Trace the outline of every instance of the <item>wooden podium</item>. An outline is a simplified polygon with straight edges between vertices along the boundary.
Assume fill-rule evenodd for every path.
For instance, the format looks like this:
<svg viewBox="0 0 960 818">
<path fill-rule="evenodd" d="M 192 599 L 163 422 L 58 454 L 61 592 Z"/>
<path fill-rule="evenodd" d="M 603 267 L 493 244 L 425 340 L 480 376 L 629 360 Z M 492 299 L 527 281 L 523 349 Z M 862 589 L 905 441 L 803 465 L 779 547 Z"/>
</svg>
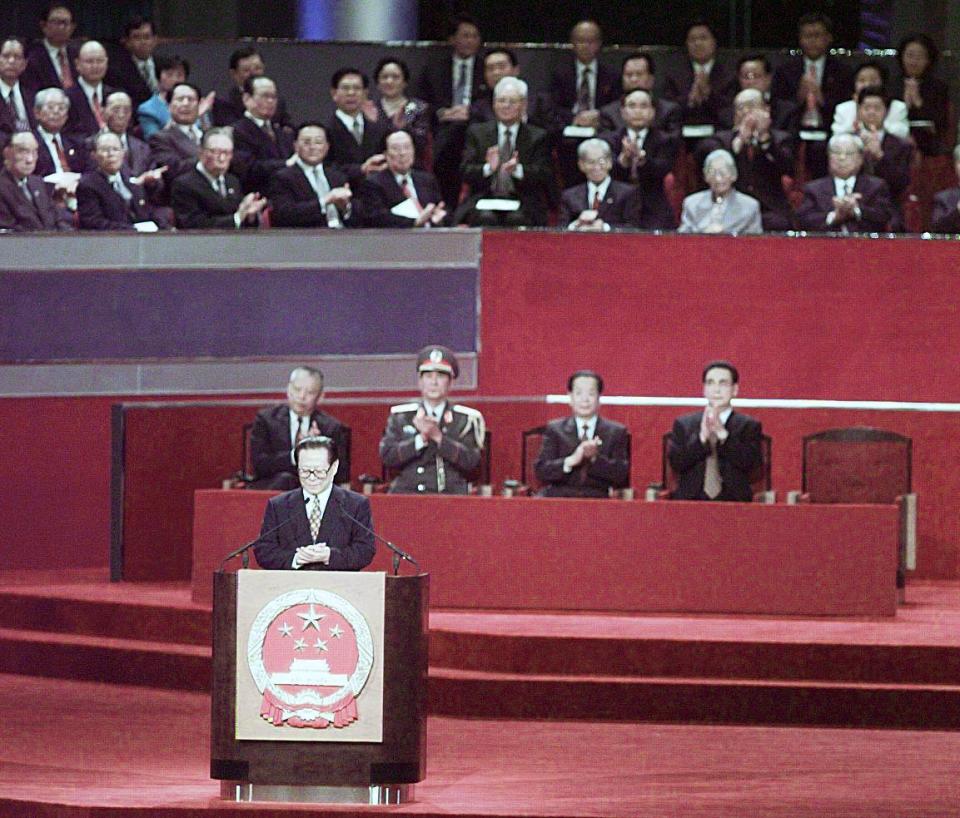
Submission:
<svg viewBox="0 0 960 818">
<path fill-rule="evenodd" d="M 397 803 L 407 800 L 413 784 L 425 778 L 428 651 L 428 614 L 429 576 L 385 576 L 382 589 L 383 609 L 382 664 L 382 737 L 378 740 L 352 741 L 350 730 L 323 729 L 288 730 L 281 740 L 238 739 L 238 675 L 245 673 L 244 662 L 237 663 L 238 623 L 250 619 L 251 611 L 244 612 L 236 573 L 217 572 L 214 576 L 213 631 L 213 667 L 211 717 L 211 778 L 221 779 L 221 796 L 236 801 L 303 801 Z M 271 575 L 271 582 L 302 588 L 305 578 L 321 593 L 338 574 L 331 572 L 271 572 L 249 571 L 245 574 Z M 381 575 L 360 573 L 349 576 L 379 580 Z M 314 740 L 323 731 L 323 740 Z"/>
</svg>

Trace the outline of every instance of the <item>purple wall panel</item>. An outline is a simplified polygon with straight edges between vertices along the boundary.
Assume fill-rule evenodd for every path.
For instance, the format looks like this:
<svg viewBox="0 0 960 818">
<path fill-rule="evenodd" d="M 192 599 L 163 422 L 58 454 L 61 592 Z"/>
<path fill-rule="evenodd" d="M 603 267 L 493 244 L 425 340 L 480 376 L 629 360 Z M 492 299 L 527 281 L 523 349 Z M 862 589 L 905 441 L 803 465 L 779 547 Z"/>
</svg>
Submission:
<svg viewBox="0 0 960 818">
<path fill-rule="evenodd" d="M 0 273 L 0 362 L 210 358 L 254 358 L 311 354 L 348 355 L 408 353 L 439 339 L 456 350 L 476 350 L 478 269 L 467 267 L 437 269 L 243 270 L 67 271 Z"/>
</svg>

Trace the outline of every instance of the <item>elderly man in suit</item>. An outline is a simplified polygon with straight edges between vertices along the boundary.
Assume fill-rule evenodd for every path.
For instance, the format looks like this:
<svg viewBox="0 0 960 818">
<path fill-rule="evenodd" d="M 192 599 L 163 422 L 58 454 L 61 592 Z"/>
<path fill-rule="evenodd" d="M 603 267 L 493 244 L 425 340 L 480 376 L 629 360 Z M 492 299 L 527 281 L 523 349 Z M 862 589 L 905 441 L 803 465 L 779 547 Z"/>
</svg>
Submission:
<svg viewBox="0 0 960 818">
<path fill-rule="evenodd" d="M 734 235 L 747 234 L 759 234 L 763 232 L 760 204 L 756 199 L 738 191 L 734 186 L 738 177 L 737 166 L 732 155 L 727 150 L 717 149 L 707 155 L 703 165 L 703 175 L 710 189 L 691 194 L 684 199 L 679 233 L 706 233 L 710 234 L 725 233 Z"/>
<path fill-rule="evenodd" d="M 117 134 L 110 131 L 103 131 L 94 138 L 94 154 L 97 164 L 97 170 L 85 173 L 81 178 L 77 188 L 77 210 L 80 228 L 88 230 L 135 230 L 137 226 L 152 223 L 158 228 L 168 227 L 166 216 L 162 211 L 151 206 L 143 187 L 122 173 L 124 149 Z"/>
<path fill-rule="evenodd" d="M 739 392 L 739 372 L 729 361 L 716 360 L 706 364 L 702 378 L 706 406 L 703 411 L 685 415 L 675 420 L 668 446 L 668 460 L 680 479 L 672 499 L 751 502 L 752 498 L 751 475 L 762 463 L 762 428 L 760 422 L 733 409 L 731 403 Z"/>
<path fill-rule="evenodd" d="M 547 424 L 535 466 L 536 478 L 546 485 L 539 494 L 549 497 L 584 497 L 607 498 L 611 489 L 625 488 L 629 482 L 629 458 L 627 428 L 621 424 L 600 417 L 598 411 L 604 381 L 599 374 L 590 370 L 578 370 L 569 377 L 567 387 L 572 415 L 551 421 Z"/>
<path fill-rule="evenodd" d="M 72 219 L 66 210 L 55 205 L 51 199 L 41 178 L 32 174 L 37 164 L 38 148 L 36 137 L 31 132 L 16 132 L 3 150 L 4 167 L 0 174 L 0 229 L 21 232 L 39 230 L 72 230 Z"/>
<path fill-rule="evenodd" d="M 660 131 L 656 125 L 656 104 L 651 92 L 639 88 L 624 94 L 621 103 L 621 119 L 625 122 L 622 128 L 604 135 L 615 156 L 613 175 L 615 179 L 637 187 L 637 211 L 634 220 L 636 226 L 646 229 L 673 229 L 676 225 L 674 211 L 667 200 L 664 190 L 664 179 L 674 166 L 679 146 L 678 137 Z"/>
<path fill-rule="evenodd" d="M 794 159 L 791 134 L 771 128 L 771 117 L 769 107 L 759 89 L 746 89 L 739 92 L 734 100 L 734 129 L 717 131 L 714 136 L 703 140 L 698 149 L 698 158 L 701 164 L 707 154 L 719 148 L 729 151 L 734 157 L 737 167 L 736 189 L 758 200 L 761 207 L 761 217 L 764 230 L 786 231 L 793 228 L 793 213 L 783 186 L 782 177 L 794 173 Z"/>
<path fill-rule="evenodd" d="M 152 21 L 134 15 L 125 23 L 120 41 L 122 48 L 110 56 L 107 79 L 110 84 L 127 92 L 136 107 L 148 100 L 159 90 L 160 73 L 154 59 L 154 53 L 158 40 Z"/>
<path fill-rule="evenodd" d="M 802 229 L 820 231 L 837 231 L 843 233 L 885 231 L 896 215 L 886 182 L 862 172 L 864 149 L 863 143 L 859 137 L 851 134 L 840 134 L 832 137 L 828 144 L 829 175 L 808 183 L 803 190 L 804 198 L 798 210 L 798 220 Z"/>
<path fill-rule="evenodd" d="M 263 76 L 266 72 L 265 63 L 262 56 L 255 46 L 245 44 L 232 52 L 229 59 L 229 71 L 231 85 L 229 94 L 218 96 L 212 101 L 212 124 L 216 126 L 229 126 L 244 116 L 246 108 L 243 102 L 243 89 L 245 81 L 251 77 Z M 282 97 L 278 97 L 275 111 L 272 118 L 273 124 L 290 127 L 290 119 L 285 101 Z"/>
<path fill-rule="evenodd" d="M 62 133 L 69 111 L 69 100 L 60 88 L 46 88 L 37 92 L 34 102 L 34 110 L 37 126 L 34 132 L 39 148 L 36 174 L 42 178 L 55 174 L 80 174 L 86 165 L 86 151 L 82 142 L 66 136 Z M 48 190 L 58 204 L 63 203 L 71 210 L 76 210 L 75 192 L 79 176 L 66 177 L 60 176 L 56 184 L 50 184 Z"/>
<path fill-rule="evenodd" d="M 232 170 L 241 180 L 246 191 L 265 190 L 273 174 L 284 167 L 293 154 L 294 133 L 291 128 L 273 123 L 272 119 L 276 111 L 278 97 L 275 82 L 264 76 L 247 78 L 244 85 L 243 101 L 246 108 L 244 116 L 232 124 L 234 141 L 234 159 Z"/>
<path fill-rule="evenodd" d="M 383 227 L 413 228 L 443 226 L 448 218 L 435 175 L 414 168 L 415 148 L 411 135 L 405 131 L 397 131 L 387 136 L 386 147 L 387 168 L 368 176 L 361 191 L 363 201 L 364 221 L 368 226 Z M 413 207 L 409 215 L 393 212 L 396 207 L 409 201 Z"/>
<path fill-rule="evenodd" d="M 16 131 L 27 131 L 34 127 L 33 108 L 34 95 L 24 87 L 20 81 L 26 67 L 25 46 L 22 40 L 16 37 L 8 37 L 0 43 L 0 145 L 5 141 L 3 133 L 10 134 Z"/>
<path fill-rule="evenodd" d="M 521 121 L 528 94 L 527 83 L 510 76 L 501 79 L 494 90 L 495 121 L 470 126 L 461 167 L 462 176 L 470 187 L 470 194 L 459 207 L 454 217 L 454 223 L 466 222 L 474 226 L 502 226 L 545 225 L 552 184 L 552 168 L 546 131 Z M 484 199 L 497 200 L 517 209 L 489 210 L 475 207 Z"/>
<path fill-rule="evenodd" d="M 637 213 L 637 188 L 625 183 L 616 181 L 610 176 L 613 160 L 610 145 L 602 139 L 592 138 L 579 143 L 578 150 L 579 166 L 587 181 L 562 192 L 558 224 L 565 225 L 569 230 L 609 232 L 612 228 L 634 226 Z"/>
<path fill-rule="evenodd" d="M 479 99 L 482 93 L 483 69 L 478 53 L 482 40 L 477 21 L 466 15 L 457 15 L 451 21 L 447 32 L 451 50 L 430 59 L 425 67 L 419 83 L 419 95 L 435 112 L 433 152 L 434 166 L 447 209 L 451 211 L 457 206 L 461 185 L 460 166 L 470 114 L 471 104 Z"/>
<path fill-rule="evenodd" d="M 937 193 L 934 198 L 934 205 L 932 217 L 932 231 L 943 233 L 960 233 L 960 187 L 955 187 Z M 960 144 L 953 149 L 954 169 L 960 181 Z"/>
<path fill-rule="evenodd" d="M 227 172 L 233 158 L 233 140 L 228 128 L 212 128 L 204 133 L 200 149 L 200 158 L 193 169 L 182 174 L 174 180 L 171 193 L 171 204 L 176 216 L 178 226 L 187 229 L 237 229 L 258 227 L 261 213 L 267 205 L 267 200 L 254 192 L 243 195 L 238 178 Z"/>
<path fill-rule="evenodd" d="M 292 451 L 300 441 L 307 437 L 323 435 L 335 441 L 341 454 L 335 482 L 339 484 L 350 484 L 350 454 L 347 444 L 347 429 L 338 419 L 320 410 L 323 394 L 324 376 L 321 370 L 302 364 L 291 371 L 287 385 L 285 402 L 259 411 L 254 421 L 250 437 L 252 460 L 255 479 L 250 488 L 288 491 L 299 485 Z"/>
<path fill-rule="evenodd" d="M 353 68 L 341 68 L 331 77 L 331 96 L 336 106 L 335 114 L 327 126 L 327 136 L 330 144 L 329 161 L 345 173 L 350 181 L 359 187 L 365 176 L 383 169 L 387 165 L 383 153 L 386 137 L 392 130 L 392 126 L 382 117 L 375 121 L 364 116 L 363 107 L 366 102 L 369 79 L 365 73 Z"/>
<path fill-rule="evenodd" d="M 278 227 L 306 227 L 338 229 L 358 223 L 359 219 L 347 177 L 340 170 L 325 163 L 329 148 L 326 126 L 315 122 L 306 122 L 299 127 L 294 144 L 296 158 L 293 163 L 277 172 L 271 179 L 268 194 L 272 209 L 272 223 Z"/>
<path fill-rule="evenodd" d="M 167 168 L 165 178 L 168 184 L 181 175 L 190 171 L 195 167 L 200 151 L 200 144 L 204 133 L 199 121 L 200 93 L 199 87 L 187 82 L 181 82 L 173 87 L 169 104 L 171 118 L 165 127 L 151 136 L 148 143 L 156 164 Z"/>
<path fill-rule="evenodd" d="M 132 102 L 130 97 L 125 91 L 115 91 L 107 97 L 103 111 L 105 123 L 104 130 L 114 133 L 118 136 L 125 151 L 123 166 L 124 175 L 140 177 L 139 182 L 153 192 L 162 179 L 162 169 L 155 171 L 152 154 L 148 145 L 128 131 L 132 115 Z M 87 170 L 95 169 L 96 162 L 92 154 L 95 136 L 87 139 L 86 148 L 90 154 Z"/>
<path fill-rule="evenodd" d="M 621 84 L 624 96 L 635 90 L 646 90 L 653 98 L 655 83 L 655 62 L 651 53 L 644 51 L 630 53 L 623 59 L 621 73 Z M 660 132 L 672 138 L 679 138 L 682 121 L 682 110 L 680 104 L 664 98 L 655 99 L 656 117 L 653 123 Z M 621 114 L 622 96 L 600 107 L 600 130 L 604 132 L 618 130 L 625 125 Z"/>
<path fill-rule="evenodd" d="M 107 96 L 116 89 L 106 86 L 103 81 L 108 65 L 108 57 L 105 48 L 98 42 L 90 40 L 82 45 L 75 62 L 78 75 L 76 85 L 65 91 L 71 103 L 68 120 L 65 130 L 70 135 L 85 138 L 94 134 L 104 127 L 103 107 Z"/>
<path fill-rule="evenodd" d="M 50 87 L 69 89 L 75 84 L 74 63 L 77 56 L 77 48 L 69 42 L 76 28 L 71 8 L 62 3 L 53 2 L 44 7 L 40 15 L 40 27 L 43 35 L 42 39 L 31 44 L 26 54 L 28 64 L 22 78 L 23 85 L 33 92 Z"/>
<path fill-rule="evenodd" d="M 294 460 L 300 480 L 300 487 L 270 499 L 265 511 L 260 538 L 254 550 L 260 568 L 279 570 L 323 570 L 356 571 L 368 566 L 376 553 L 369 500 L 362 495 L 333 485 L 339 464 L 337 441 L 325 436 L 311 436 L 300 441 L 294 449 Z"/>
<path fill-rule="evenodd" d="M 774 98 L 771 93 L 773 75 L 771 65 L 767 56 L 762 53 L 745 54 L 739 61 L 737 68 L 737 80 L 740 91 L 751 89 L 759 91 L 765 104 L 769 105 L 772 129 L 784 131 L 795 137 L 799 128 L 800 116 L 800 107 L 794 99 Z M 733 117 L 724 117 L 731 122 Z"/>
</svg>

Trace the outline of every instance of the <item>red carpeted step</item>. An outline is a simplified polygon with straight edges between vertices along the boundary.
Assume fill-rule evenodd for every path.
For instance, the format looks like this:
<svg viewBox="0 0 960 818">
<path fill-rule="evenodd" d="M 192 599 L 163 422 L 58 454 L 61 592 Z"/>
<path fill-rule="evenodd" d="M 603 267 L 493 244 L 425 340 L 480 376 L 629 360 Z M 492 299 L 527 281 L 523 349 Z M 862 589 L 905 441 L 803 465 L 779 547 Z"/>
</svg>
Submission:
<svg viewBox="0 0 960 818">
<path fill-rule="evenodd" d="M 154 642 L 0 628 L 0 672 L 68 679 L 96 681 L 185 690 L 205 691 L 209 689 L 211 674 L 211 649 L 199 646 L 181 645 L 168 642 Z"/>
<path fill-rule="evenodd" d="M 791 682 L 705 678 L 679 678 L 545 675 L 468 672 L 433 668 L 430 673 L 430 710 L 432 714 L 489 718 L 537 719 L 789 725 L 825 725 L 858 727 L 936 729 L 960 729 L 960 686 L 942 685 Z"/>
</svg>

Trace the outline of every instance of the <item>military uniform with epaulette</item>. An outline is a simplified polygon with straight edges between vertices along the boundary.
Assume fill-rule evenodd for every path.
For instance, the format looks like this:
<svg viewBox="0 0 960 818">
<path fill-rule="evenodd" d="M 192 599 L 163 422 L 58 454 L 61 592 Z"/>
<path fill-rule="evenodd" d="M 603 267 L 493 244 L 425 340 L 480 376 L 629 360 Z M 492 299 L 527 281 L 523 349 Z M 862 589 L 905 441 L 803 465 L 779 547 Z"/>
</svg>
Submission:
<svg viewBox="0 0 960 818">
<path fill-rule="evenodd" d="M 415 417 L 431 411 L 422 400 L 393 406 L 379 448 L 381 460 L 388 469 L 400 470 L 389 489 L 390 493 L 422 493 L 467 494 L 469 480 L 479 467 L 485 432 L 483 415 L 470 407 L 445 402 L 435 413 L 442 436 L 441 442 L 424 441 L 414 424 Z M 446 348 L 433 346 L 422 351 L 418 360 L 418 372 L 431 371 L 445 372 L 453 378 L 459 371 L 455 356 Z"/>
</svg>

